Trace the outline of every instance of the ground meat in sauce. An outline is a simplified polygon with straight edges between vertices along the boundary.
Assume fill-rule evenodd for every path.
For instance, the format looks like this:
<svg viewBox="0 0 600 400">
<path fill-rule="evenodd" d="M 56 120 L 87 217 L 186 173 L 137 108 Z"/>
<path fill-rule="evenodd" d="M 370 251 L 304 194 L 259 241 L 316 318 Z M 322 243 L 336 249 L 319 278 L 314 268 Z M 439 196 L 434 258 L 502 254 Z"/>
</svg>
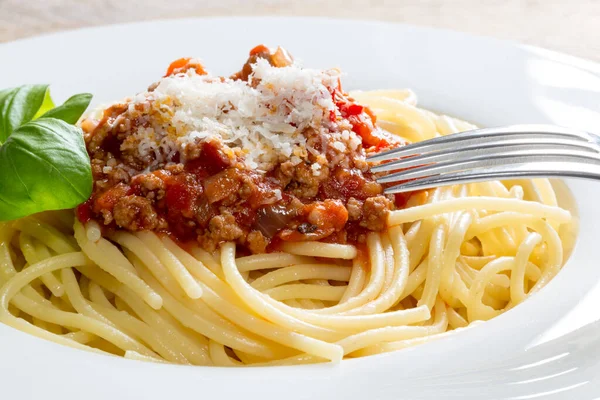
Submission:
<svg viewBox="0 0 600 400">
<path fill-rule="evenodd" d="M 369 197 L 365 200 L 362 211 L 362 218 L 360 221 L 360 226 L 372 231 L 379 231 L 384 229 L 386 225 L 386 218 L 389 212 L 392 208 L 393 204 L 390 200 L 383 196 Z"/>
<path fill-rule="evenodd" d="M 114 221 L 118 226 L 131 231 L 150 230 L 156 230 L 159 226 L 159 218 L 156 212 L 152 206 L 151 200 L 140 196 L 131 195 L 120 198 L 115 205 L 113 211 Z"/>
<path fill-rule="evenodd" d="M 206 250 L 213 251 L 224 241 L 234 241 L 251 253 L 262 253 L 272 248 L 271 244 L 282 241 L 311 241 L 354 242 L 363 240 L 367 232 L 384 230 L 389 210 L 394 209 L 394 202 L 383 194 L 383 189 L 369 172 L 365 157 L 366 153 L 401 145 L 388 137 L 384 139 L 374 129 L 375 119 L 366 108 L 355 104 L 339 90 L 332 94 L 343 118 L 338 122 L 339 128 L 351 130 L 362 138 L 362 146 L 348 154 L 339 153 L 329 142 L 327 136 L 310 129 L 304 132 L 307 144 L 316 154 L 308 152 L 305 161 L 297 163 L 285 159 L 265 174 L 247 169 L 238 155 L 232 155 L 224 143 L 217 140 L 196 141 L 185 148 L 185 154 L 173 154 L 169 163 L 154 165 L 151 155 L 141 154 L 131 137 L 132 130 L 145 126 L 154 114 L 152 107 L 136 104 L 134 110 L 126 103 L 114 105 L 105 110 L 100 119 L 83 121 L 86 144 L 92 163 L 94 189 L 91 199 L 78 208 L 79 219 L 83 221 L 96 220 L 107 229 L 146 230 L 162 231 L 171 234 L 181 241 L 195 240 Z M 288 53 L 281 49 L 272 52 L 264 46 L 257 46 L 240 72 L 233 75 L 233 79 L 248 80 L 257 58 L 266 58 L 274 67 L 284 67 L 292 62 Z M 189 65 L 181 58 L 169 73 L 180 73 L 192 68 L 198 73 L 206 73 L 197 61 Z M 186 162 L 178 162 L 182 155 Z"/>
<path fill-rule="evenodd" d="M 346 203 L 346 207 L 348 211 L 349 220 L 352 221 L 358 221 L 362 219 L 363 214 L 362 210 L 363 206 L 363 202 L 353 197 L 350 197 Z"/>
</svg>

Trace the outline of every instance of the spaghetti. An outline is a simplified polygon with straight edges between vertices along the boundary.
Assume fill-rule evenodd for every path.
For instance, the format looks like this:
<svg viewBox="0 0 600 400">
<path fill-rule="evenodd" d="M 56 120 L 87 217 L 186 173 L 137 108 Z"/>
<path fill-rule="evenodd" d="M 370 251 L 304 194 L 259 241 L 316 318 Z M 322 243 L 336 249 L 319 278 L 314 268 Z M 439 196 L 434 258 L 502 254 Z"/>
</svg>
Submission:
<svg viewBox="0 0 600 400">
<path fill-rule="evenodd" d="M 182 245 L 174 237 L 148 230 L 105 229 L 97 220 L 77 218 L 73 210 L 47 212 L 0 225 L 0 321 L 28 333 L 72 347 L 139 360 L 194 365 L 238 366 L 285 365 L 333 361 L 393 351 L 449 335 L 501 314 L 523 302 L 558 273 L 569 249 L 565 238 L 572 226 L 571 212 L 560 208 L 551 183 L 543 178 L 529 181 L 505 182 L 496 181 L 440 188 L 407 197 L 405 208 L 395 208 L 387 214 L 384 229 L 363 230 L 363 242 L 283 241 L 275 251 L 240 254 L 240 242 L 224 239 L 213 250 L 198 242 Z M 413 142 L 474 128 L 468 123 L 416 107 L 416 94 L 406 89 L 351 93 L 356 102 L 369 105 L 379 126 L 404 141 Z"/>
</svg>

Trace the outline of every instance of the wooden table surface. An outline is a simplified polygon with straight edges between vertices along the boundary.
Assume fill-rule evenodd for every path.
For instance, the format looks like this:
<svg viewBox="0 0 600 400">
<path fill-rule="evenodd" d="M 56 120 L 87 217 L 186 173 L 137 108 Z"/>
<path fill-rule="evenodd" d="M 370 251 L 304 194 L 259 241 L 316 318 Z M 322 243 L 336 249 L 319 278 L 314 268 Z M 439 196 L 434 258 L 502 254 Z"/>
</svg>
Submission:
<svg viewBox="0 0 600 400">
<path fill-rule="evenodd" d="M 600 62 L 600 0 L 356 0 L 121 0 L 0 0 L 0 43 L 44 33 L 90 26 L 164 18 L 225 15 L 300 15 L 348 18 L 376 19 L 447 28 L 477 34 L 513 40 L 544 47 L 595 60 Z"/>
</svg>

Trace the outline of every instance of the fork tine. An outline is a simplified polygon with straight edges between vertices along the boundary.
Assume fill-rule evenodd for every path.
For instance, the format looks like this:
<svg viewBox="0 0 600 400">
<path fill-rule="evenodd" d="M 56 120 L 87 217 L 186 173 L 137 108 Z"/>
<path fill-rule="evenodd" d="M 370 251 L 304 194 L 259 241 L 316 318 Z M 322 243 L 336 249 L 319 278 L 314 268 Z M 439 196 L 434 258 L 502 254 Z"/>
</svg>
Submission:
<svg viewBox="0 0 600 400">
<path fill-rule="evenodd" d="M 383 183 L 388 183 L 400 180 L 409 180 L 453 173 L 461 171 L 493 167 L 501 167 L 505 165 L 524 163 L 552 162 L 556 164 L 564 162 L 578 162 L 581 164 L 594 164 L 600 166 L 600 155 L 588 152 L 572 151 L 563 150 L 559 153 L 530 154 L 514 155 L 507 155 L 489 154 L 485 156 L 476 157 L 469 160 L 462 159 L 433 164 L 395 173 L 378 178 L 376 182 Z"/>
<path fill-rule="evenodd" d="M 411 181 L 399 184 L 384 190 L 385 194 L 391 194 L 419 190 L 429 189 L 437 187 L 458 184 L 471 183 L 501 179 L 528 179 L 544 177 L 561 177 L 591 179 L 598 179 L 600 176 L 600 165 L 592 164 L 582 164 L 578 162 L 562 162 L 559 167 L 556 162 L 539 162 L 534 164 L 529 163 L 505 165 L 506 166 L 479 169 L 475 172 L 470 170 L 441 175 L 432 176 Z"/>
<path fill-rule="evenodd" d="M 590 143 L 577 140 L 563 139 L 535 139 L 527 140 L 519 139 L 519 140 L 497 143 L 493 142 L 482 145 L 478 144 L 469 146 L 454 147 L 450 149 L 418 155 L 397 160 L 375 166 L 371 168 L 372 172 L 376 173 L 420 166 L 436 162 L 441 162 L 459 159 L 471 159 L 475 157 L 486 156 L 490 154 L 499 155 L 554 154 L 558 151 L 561 155 L 566 150 L 576 150 L 593 153 L 598 153 L 598 147 Z"/>
<path fill-rule="evenodd" d="M 459 141 L 461 145 L 472 144 L 481 144 L 492 141 L 498 141 L 522 138 L 557 138 L 570 139 L 587 142 L 594 142 L 593 138 L 589 133 L 548 125 L 515 125 L 513 126 L 498 128 L 489 128 L 466 131 L 411 144 L 395 149 L 373 155 L 368 158 L 368 161 L 380 161 L 438 150 L 442 150 L 456 146 Z"/>
</svg>

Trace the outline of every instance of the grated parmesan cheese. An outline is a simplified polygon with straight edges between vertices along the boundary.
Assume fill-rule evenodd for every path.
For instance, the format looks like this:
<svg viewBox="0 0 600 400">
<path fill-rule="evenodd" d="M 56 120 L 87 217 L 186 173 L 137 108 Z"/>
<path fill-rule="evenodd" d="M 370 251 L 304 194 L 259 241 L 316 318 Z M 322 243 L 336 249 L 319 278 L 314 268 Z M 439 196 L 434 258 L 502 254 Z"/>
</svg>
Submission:
<svg viewBox="0 0 600 400">
<path fill-rule="evenodd" d="M 312 172 L 314 176 L 320 176 L 321 172 L 320 173 L 321 165 L 317 163 L 313 163 L 311 166 Z"/>
<path fill-rule="evenodd" d="M 344 152 L 346 149 L 346 147 L 342 142 L 336 141 L 332 143 L 332 147 L 339 151 L 340 152 Z"/>
<path fill-rule="evenodd" d="M 150 127 L 140 127 L 134 134 L 140 156 L 153 157 L 153 164 L 167 163 L 178 151 L 184 159 L 186 147 L 204 140 L 219 140 L 244 157 L 247 168 L 263 171 L 271 170 L 277 163 L 290 159 L 296 165 L 307 158 L 305 130 L 311 128 L 318 131 L 330 131 L 332 123 L 328 118 L 336 109 L 329 89 L 337 86 L 339 72 L 335 70 L 324 71 L 302 68 L 296 64 L 280 68 L 273 67 L 265 59 L 258 59 L 248 82 L 217 78 L 198 74 L 192 69 L 183 74 L 166 77 L 159 81 L 154 90 L 134 97 L 129 105 L 129 110 L 135 109 L 138 104 L 145 110 L 150 102 L 153 108 L 162 118 L 151 119 Z M 335 142 L 334 147 L 343 152 L 346 148 L 345 143 Z M 320 166 L 312 164 L 314 173 L 318 173 Z"/>
</svg>

